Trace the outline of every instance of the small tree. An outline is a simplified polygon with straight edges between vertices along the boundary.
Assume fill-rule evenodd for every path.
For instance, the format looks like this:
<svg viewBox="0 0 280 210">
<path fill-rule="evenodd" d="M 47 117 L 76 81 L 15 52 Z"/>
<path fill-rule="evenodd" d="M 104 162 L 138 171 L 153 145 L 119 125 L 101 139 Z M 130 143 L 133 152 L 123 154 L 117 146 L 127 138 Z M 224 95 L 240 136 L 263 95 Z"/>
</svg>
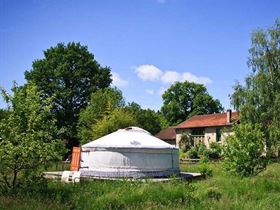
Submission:
<svg viewBox="0 0 280 210">
<path fill-rule="evenodd" d="M 35 177 L 39 176 L 39 171 L 45 165 L 52 161 L 61 159 L 60 152 L 64 152 L 64 148 L 61 142 L 56 139 L 56 128 L 51 111 L 53 102 L 51 98 L 42 99 L 41 94 L 34 85 L 29 84 L 23 87 L 14 87 L 13 89 L 14 96 L 9 96 L 2 88 L 2 94 L 9 105 L 6 117 L 2 120 L 0 120 L 0 186 L 2 190 L 7 191 L 29 181 L 33 181 Z"/>
<path fill-rule="evenodd" d="M 124 107 L 125 103 L 124 99 L 123 98 L 122 92 L 116 88 L 106 88 L 98 90 L 96 92 L 92 93 L 90 101 L 87 107 L 81 111 L 78 124 L 78 136 L 80 139 L 82 144 L 89 141 L 93 139 L 92 132 L 92 126 L 102 119 L 104 117 L 110 114 L 114 109 Z"/>
<path fill-rule="evenodd" d="M 137 122 L 135 118 L 132 114 L 121 108 L 117 109 L 115 109 L 110 113 L 112 114 L 104 116 L 101 120 L 97 121 L 92 127 L 91 133 L 92 132 L 93 139 L 96 139 L 105 135 L 124 128 L 137 125 Z"/>
<path fill-rule="evenodd" d="M 241 176 L 249 176 L 257 174 L 265 168 L 267 164 L 267 160 L 265 156 L 265 149 L 264 134 L 261 132 L 260 125 L 244 124 L 237 125 L 233 126 L 234 134 L 229 136 L 226 140 L 224 147 L 224 158 L 226 169 L 232 172 Z"/>
</svg>

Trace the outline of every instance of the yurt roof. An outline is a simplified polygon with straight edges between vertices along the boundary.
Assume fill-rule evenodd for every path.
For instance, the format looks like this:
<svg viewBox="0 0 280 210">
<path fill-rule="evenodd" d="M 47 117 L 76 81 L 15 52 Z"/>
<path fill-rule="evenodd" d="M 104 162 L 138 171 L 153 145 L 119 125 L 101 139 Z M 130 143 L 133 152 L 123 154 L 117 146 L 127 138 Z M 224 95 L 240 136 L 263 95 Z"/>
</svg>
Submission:
<svg viewBox="0 0 280 210">
<path fill-rule="evenodd" d="M 175 146 L 169 144 L 153 136 L 147 131 L 143 129 L 136 127 L 129 127 L 124 129 L 120 129 L 117 131 L 102 137 L 98 139 L 88 143 L 82 146 L 82 147 L 87 148 L 96 148 L 100 147 L 107 148 L 175 148 Z"/>
</svg>

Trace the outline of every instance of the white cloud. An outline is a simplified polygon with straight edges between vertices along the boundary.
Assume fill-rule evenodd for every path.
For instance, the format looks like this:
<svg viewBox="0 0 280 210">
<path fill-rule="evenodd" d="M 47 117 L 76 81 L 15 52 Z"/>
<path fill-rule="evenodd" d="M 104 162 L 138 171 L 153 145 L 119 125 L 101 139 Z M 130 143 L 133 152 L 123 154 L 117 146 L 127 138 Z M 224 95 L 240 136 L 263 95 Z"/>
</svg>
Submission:
<svg viewBox="0 0 280 210">
<path fill-rule="evenodd" d="M 143 80 L 146 81 L 148 80 L 153 81 L 159 80 L 161 75 L 162 75 L 162 71 L 160 69 L 153 65 L 141 65 L 137 67 L 136 68 L 135 72 L 136 72 L 138 77 Z"/>
<path fill-rule="evenodd" d="M 154 95 L 155 91 L 152 89 L 146 89 L 145 92 L 151 95 Z"/>
<path fill-rule="evenodd" d="M 199 77 L 189 72 L 184 72 L 182 75 L 182 80 L 184 81 L 188 80 L 186 81 L 193 82 L 203 84 L 207 84 L 212 83 L 212 80 L 210 78 L 206 77 Z"/>
<path fill-rule="evenodd" d="M 175 81 L 182 82 L 186 81 L 193 82 L 206 85 L 212 83 L 211 79 L 207 77 L 203 77 L 197 76 L 193 74 L 190 72 L 184 72 L 170 71 L 164 71 L 160 69 L 153 65 L 142 65 L 134 67 L 138 77 L 143 80 L 146 81 L 160 81 L 165 84 L 171 84 L 175 82 Z"/>
<path fill-rule="evenodd" d="M 180 81 L 180 73 L 179 73 L 175 71 L 166 71 L 166 73 L 165 71 L 161 77 L 161 81 L 164 83 L 169 84 L 176 82 L 174 81 Z"/>
<path fill-rule="evenodd" d="M 121 78 L 118 73 L 112 72 L 112 77 L 111 75 L 112 83 L 115 87 L 116 86 L 121 87 L 119 86 L 124 86 L 128 85 L 128 81 Z"/>
</svg>

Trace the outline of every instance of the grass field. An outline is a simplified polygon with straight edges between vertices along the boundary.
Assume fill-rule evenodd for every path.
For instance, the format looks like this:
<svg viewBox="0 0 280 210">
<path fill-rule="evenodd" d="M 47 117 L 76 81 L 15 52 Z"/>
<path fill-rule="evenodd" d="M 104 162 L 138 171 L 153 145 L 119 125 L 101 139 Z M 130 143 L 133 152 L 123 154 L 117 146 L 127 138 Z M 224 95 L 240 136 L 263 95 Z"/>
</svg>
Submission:
<svg viewBox="0 0 280 210">
<path fill-rule="evenodd" d="M 121 181 L 117 182 L 111 181 L 103 181 L 83 182 L 79 184 L 64 184 L 57 182 L 51 182 L 47 184 L 48 186 L 39 185 L 31 186 L 27 189 L 23 189 L 18 193 L 11 195 L 4 195 L 0 196 L 0 209 L 64 209 L 255 209 L 280 209 L 280 163 L 276 163 L 270 164 L 267 170 L 255 177 L 242 179 L 228 174 L 222 170 L 222 165 L 218 163 L 210 163 L 209 168 L 213 170 L 213 177 L 208 177 L 207 179 L 190 182 L 171 180 L 173 181 L 165 183 L 137 182 Z M 181 167 L 183 171 L 199 171 L 199 165 L 185 165 Z"/>
</svg>

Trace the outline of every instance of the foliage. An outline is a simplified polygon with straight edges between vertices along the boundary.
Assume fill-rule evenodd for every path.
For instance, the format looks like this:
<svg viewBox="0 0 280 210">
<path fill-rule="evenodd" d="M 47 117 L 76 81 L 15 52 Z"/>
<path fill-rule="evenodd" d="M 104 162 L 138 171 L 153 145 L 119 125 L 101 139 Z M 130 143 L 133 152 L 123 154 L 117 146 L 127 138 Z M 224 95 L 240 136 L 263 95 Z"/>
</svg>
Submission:
<svg viewBox="0 0 280 210">
<path fill-rule="evenodd" d="M 158 132 L 164 128 L 168 127 L 168 125 L 167 121 L 161 113 L 153 111 L 154 110 L 148 109 L 142 109 L 140 105 L 134 102 L 131 102 L 133 103 L 129 103 L 126 107 L 126 111 L 127 110 L 133 114 L 136 118 L 138 126 L 148 131 L 153 135 L 157 134 Z"/>
<path fill-rule="evenodd" d="M 162 113 L 168 121 L 170 125 L 174 125 L 179 123 L 195 115 L 208 114 L 221 112 L 223 109 L 221 104 L 218 99 L 213 99 L 213 97 L 209 95 L 205 86 L 201 84 L 197 84 L 192 82 L 184 81 L 186 82 L 175 82 L 175 84 L 171 85 L 169 89 L 162 95 L 163 101 L 163 105 L 161 108 Z"/>
<path fill-rule="evenodd" d="M 32 181 L 39 176 L 38 170 L 50 162 L 60 159 L 60 154 L 58 153 L 63 151 L 63 146 L 60 140 L 59 142 L 56 135 L 57 131 L 50 109 L 51 111 L 53 103 L 53 98 L 42 99 L 42 93 L 38 91 L 34 85 L 30 84 L 21 87 L 14 87 L 13 90 L 14 95 L 10 96 L 2 89 L 2 93 L 9 103 L 9 113 L 5 120 L 0 121 L 0 186 L 3 191 L 8 191 L 13 188 L 16 188 L 27 182 Z"/>
<path fill-rule="evenodd" d="M 196 159 L 199 158 L 198 150 L 196 146 L 192 147 L 191 149 L 187 151 L 187 156 L 192 159 Z"/>
<path fill-rule="evenodd" d="M 78 136 L 80 139 L 82 143 L 88 142 L 89 140 L 93 139 L 93 137 L 92 126 L 99 121 L 104 117 L 111 114 L 111 113 L 114 109 L 124 107 L 125 103 L 123 97 L 122 92 L 116 88 L 105 88 L 103 89 L 97 90 L 96 92 L 92 93 L 90 100 L 90 101 L 87 107 L 81 111 L 78 124 Z"/>
<path fill-rule="evenodd" d="M 93 139 L 96 139 L 113 132 L 119 130 L 117 129 L 122 129 L 127 127 L 136 125 L 137 123 L 136 119 L 135 118 L 132 114 L 121 108 L 117 108 L 119 109 L 114 109 L 110 114 L 105 116 L 94 124 L 92 126 L 92 131 L 91 129 Z M 87 142 L 82 142 L 85 143 Z"/>
<path fill-rule="evenodd" d="M 179 143 L 179 148 L 182 149 L 182 152 L 186 152 L 191 149 L 191 148 L 194 143 L 192 138 L 191 135 L 190 135 L 186 133 L 182 135 Z"/>
<path fill-rule="evenodd" d="M 44 58 L 34 61 L 31 70 L 25 72 L 25 77 L 29 84 L 31 82 L 37 86 L 39 91 L 42 91 L 44 99 L 55 95 L 55 103 L 52 112 L 54 112 L 57 120 L 57 124 L 61 133 L 60 138 L 61 138 L 68 142 L 68 147 L 78 144 L 77 139 L 77 132 L 76 128 L 80 111 L 83 108 L 88 104 L 91 93 L 101 88 L 104 88 L 109 86 L 111 82 L 110 68 L 106 67 L 101 67 L 95 59 L 93 54 L 89 52 L 86 46 L 83 46 L 78 43 L 69 43 L 66 45 L 59 43 L 59 44 L 44 51 Z"/>
<path fill-rule="evenodd" d="M 210 167 L 209 169 L 208 163 L 202 162 L 200 162 L 198 168 L 200 173 L 207 177 L 212 177 L 213 175 L 213 171 Z"/>
<path fill-rule="evenodd" d="M 211 159 L 216 159 L 221 158 L 222 152 L 222 148 L 223 148 L 221 144 L 217 142 L 211 142 L 210 145 L 208 156 Z"/>
<path fill-rule="evenodd" d="M 232 172 L 241 176 L 249 176 L 257 174 L 265 168 L 267 164 L 267 160 L 264 156 L 265 151 L 264 146 L 264 135 L 259 125 L 246 124 L 242 124 L 236 125 L 235 124 L 233 128 L 234 134 L 229 136 L 226 140 L 224 147 L 224 157 L 225 165 L 226 169 Z"/>
<path fill-rule="evenodd" d="M 199 144 L 195 146 L 197 150 L 199 156 L 202 157 L 203 157 L 203 156 L 208 158 L 208 153 L 209 153 L 207 148 L 205 144 L 203 143 L 199 143 Z"/>
<path fill-rule="evenodd" d="M 278 19 L 274 26 L 266 31 L 262 30 L 259 30 L 253 33 L 251 47 L 249 51 L 249 57 L 248 64 L 251 70 L 250 75 L 245 80 L 245 85 L 243 86 L 238 83 L 234 86 L 234 92 L 231 97 L 232 103 L 241 114 L 241 121 L 244 123 L 261 124 L 260 128 L 263 133 L 267 150 L 267 155 L 271 156 L 273 152 L 273 147 L 276 148 L 280 146 L 280 114 L 279 116 L 280 108 L 280 22 Z"/>
<path fill-rule="evenodd" d="M 0 109 L 0 120 L 1 120 L 7 117 L 8 115 L 8 110 L 2 109 Z"/>
<path fill-rule="evenodd" d="M 205 145 L 206 144 L 201 143 L 191 147 L 190 148 L 187 152 L 187 154 L 189 157 L 190 158 L 200 158 L 202 162 L 208 162 L 210 158 L 211 159 L 216 159 L 221 158 L 222 152 L 222 145 L 216 142 L 212 142 L 211 141 L 210 146 L 209 150 Z"/>
</svg>

